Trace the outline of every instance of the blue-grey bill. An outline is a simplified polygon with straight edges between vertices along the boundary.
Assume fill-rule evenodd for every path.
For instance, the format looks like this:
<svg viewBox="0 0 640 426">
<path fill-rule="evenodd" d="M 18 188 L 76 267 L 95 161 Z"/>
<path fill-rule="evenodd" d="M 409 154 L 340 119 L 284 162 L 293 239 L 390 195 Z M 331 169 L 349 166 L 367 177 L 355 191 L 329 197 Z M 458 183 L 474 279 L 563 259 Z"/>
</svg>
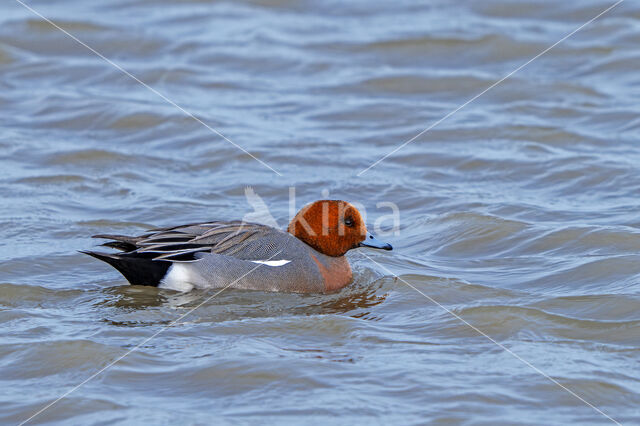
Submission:
<svg viewBox="0 0 640 426">
<path fill-rule="evenodd" d="M 386 250 L 392 250 L 392 246 L 388 243 L 383 242 L 377 239 L 369 232 L 368 231 L 365 240 L 360 243 L 359 246 L 362 247 L 368 247 Z"/>
</svg>

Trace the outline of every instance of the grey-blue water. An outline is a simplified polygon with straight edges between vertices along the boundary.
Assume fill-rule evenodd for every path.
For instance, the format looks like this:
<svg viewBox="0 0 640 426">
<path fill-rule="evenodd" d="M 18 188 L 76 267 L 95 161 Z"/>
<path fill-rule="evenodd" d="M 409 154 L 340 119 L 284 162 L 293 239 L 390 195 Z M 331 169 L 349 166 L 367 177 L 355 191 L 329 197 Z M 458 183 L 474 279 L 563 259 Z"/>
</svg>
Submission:
<svg viewBox="0 0 640 426">
<path fill-rule="evenodd" d="M 638 424 L 640 413 L 640 2 L 627 0 L 364 173 L 357 174 L 613 4 L 606 0 L 557 1 L 351 2 L 133 0 L 26 2 L 39 12 L 279 172 L 280 176 L 13 0 L 3 0 L 0 15 L 0 424 L 20 423 L 169 324 L 167 329 L 36 417 L 27 424 L 208 424 L 212 423 L 469 424 L 611 424 L 611 420 L 456 318 L 447 309 L 621 424 Z M 362 203 L 370 225 L 391 212 L 379 202 L 395 203 L 400 211 L 400 230 L 384 237 L 395 247 L 394 252 L 354 251 L 349 255 L 355 274 L 354 284 L 333 295 L 305 295 L 225 291 L 177 322 L 172 322 L 213 294 L 206 292 L 179 293 L 129 285 L 114 269 L 75 251 L 96 247 L 95 233 L 141 233 L 147 228 L 218 219 L 239 219 L 254 210 L 245 197 L 247 185 L 260 196 L 282 228 L 289 218 L 290 188 L 294 187 L 296 207 L 327 196 Z"/>
</svg>

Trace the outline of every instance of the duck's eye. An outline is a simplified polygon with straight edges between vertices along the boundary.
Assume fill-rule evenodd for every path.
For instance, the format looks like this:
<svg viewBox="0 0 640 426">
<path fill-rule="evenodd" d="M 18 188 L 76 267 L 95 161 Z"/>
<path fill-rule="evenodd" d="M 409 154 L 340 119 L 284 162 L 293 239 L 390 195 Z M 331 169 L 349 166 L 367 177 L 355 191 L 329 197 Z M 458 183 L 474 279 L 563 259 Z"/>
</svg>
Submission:
<svg viewBox="0 0 640 426">
<path fill-rule="evenodd" d="M 349 227 L 352 227 L 354 224 L 353 219 L 349 218 L 347 218 L 344 220 L 344 224 Z"/>
</svg>

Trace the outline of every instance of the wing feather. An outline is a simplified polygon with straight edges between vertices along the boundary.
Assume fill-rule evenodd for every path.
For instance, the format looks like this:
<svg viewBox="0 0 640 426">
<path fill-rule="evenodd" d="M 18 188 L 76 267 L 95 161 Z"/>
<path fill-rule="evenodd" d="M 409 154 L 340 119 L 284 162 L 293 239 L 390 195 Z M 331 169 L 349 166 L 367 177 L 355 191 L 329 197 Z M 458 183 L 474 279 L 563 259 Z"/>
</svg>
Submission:
<svg viewBox="0 0 640 426">
<path fill-rule="evenodd" d="M 128 255 L 149 257 L 154 260 L 165 261 L 197 261 L 195 254 L 207 252 L 234 256 L 244 252 L 251 245 L 265 245 L 260 242 L 260 238 L 272 232 L 283 232 L 268 226 L 238 221 L 227 222 L 216 221 L 212 222 L 191 224 L 167 228 L 158 228 L 139 236 L 110 235 L 102 234 L 93 237 L 114 240 L 103 244 L 104 245 L 122 250 Z"/>
</svg>

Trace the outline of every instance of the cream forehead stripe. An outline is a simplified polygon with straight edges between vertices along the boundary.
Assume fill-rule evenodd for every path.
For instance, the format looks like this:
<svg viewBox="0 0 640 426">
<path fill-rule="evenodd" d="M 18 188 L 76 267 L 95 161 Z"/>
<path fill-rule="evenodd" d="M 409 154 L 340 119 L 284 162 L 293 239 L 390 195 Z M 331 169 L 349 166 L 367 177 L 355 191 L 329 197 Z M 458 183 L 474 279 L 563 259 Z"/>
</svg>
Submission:
<svg viewBox="0 0 640 426">
<path fill-rule="evenodd" d="M 268 261 L 260 260 L 254 260 L 250 262 L 261 264 L 263 264 L 269 266 L 276 267 L 285 265 L 291 262 L 290 260 L 266 260 Z"/>
</svg>

